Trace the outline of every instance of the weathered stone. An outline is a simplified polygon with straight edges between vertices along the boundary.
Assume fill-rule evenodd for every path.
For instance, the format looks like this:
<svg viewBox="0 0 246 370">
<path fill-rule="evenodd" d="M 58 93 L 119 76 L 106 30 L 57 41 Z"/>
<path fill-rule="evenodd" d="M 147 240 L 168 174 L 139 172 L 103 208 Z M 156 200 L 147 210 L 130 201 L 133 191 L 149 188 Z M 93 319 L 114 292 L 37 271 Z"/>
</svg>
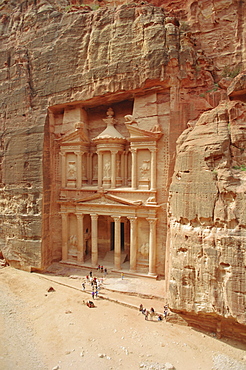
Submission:
<svg viewBox="0 0 246 370">
<path fill-rule="evenodd" d="M 222 103 L 216 108 L 202 115 L 198 120 L 193 128 L 189 128 L 179 139 L 177 157 L 173 179 L 170 189 L 170 238 L 172 247 L 170 251 L 172 263 L 170 277 L 170 287 L 171 307 L 177 311 L 198 314 L 197 321 L 201 312 L 222 317 L 234 318 L 237 323 L 245 324 L 246 317 L 244 305 L 245 277 L 244 263 L 246 252 L 245 215 L 246 199 L 245 195 L 246 185 L 245 167 L 241 158 L 245 158 L 246 142 L 244 138 L 246 106 L 242 103 Z M 233 145 L 239 147 L 241 156 L 233 155 Z M 224 333 L 229 330 L 224 321 L 220 331 Z"/>
<path fill-rule="evenodd" d="M 100 253 L 105 256 L 113 237 L 110 227 L 111 208 L 121 207 L 113 214 L 119 242 L 120 217 L 124 217 L 125 254 L 116 252 L 114 262 L 119 267 L 123 259 L 130 258 L 131 266 L 148 273 L 163 275 L 170 284 L 171 307 L 178 312 L 186 313 L 191 322 L 203 320 L 206 327 L 206 314 L 210 315 L 210 328 L 217 327 L 217 333 L 240 336 L 242 331 L 239 323 L 245 324 L 244 304 L 245 210 L 245 73 L 235 76 L 246 68 L 245 33 L 246 8 L 243 1 L 224 0 L 206 1 L 171 1 L 153 0 L 154 5 L 144 2 L 123 4 L 123 0 L 101 5 L 97 11 L 93 11 L 93 1 L 90 8 L 72 0 L 16 1 L 0 1 L 0 66 L 0 129 L 1 133 L 0 148 L 0 249 L 9 264 L 27 270 L 42 269 L 54 261 L 59 261 L 65 256 L 66 261 L 82 263 L 85 251 L 94 263 L 98 256 L 92 253 L 91 244 L 98 240 Z M 105 175 L 100 188 L 95 174 L 97 152 L 109 143 L 110 149 L 104 156 L 103 170 Z M 118 168 L 114 175 L 124 172 L 124 176 L 112 176 L 115 139 L 118 152 L 121 144 L 126 165 Z M 115 112 L 115 130 L 106 128 L 107 141 L 103 142 L 105 113 L 111 105 Z M 82 159 L 85 152 L 89 165 L 78 167 L 76 160 Z M 133 165 L 129 148 L 137 153 L 137 162 Z M 94 227 L 98 221 L 100 234 L 98 239 Z M 138 233 L 132 231 L 137 217 Z M 151 189 L 148 170 L 155 186 Z M 176 147 L 177 157 L 173 179 L 173 174 Z M 84 218 L 84 234 L 81 226 L 82 214 Z M 98 219 L 95 211 L 103 208 Z M 169 209 L 167 202 L 171 180 Z M 67 159 L 62 166 L 62 152 Z M 122 177 L 127 190 L 122 190 Z M 68 216 L 68 221 L 61 215 L 61 211 Z M 238 100 L 229 103 L 226 88 L 231 100 Z M 89 231 L 93 221 L 94 233 Z M 229 326 L 225 330 L 225 317 Z M 77 180 L 79 171 L 81 183 Z M 134 176 L 133 166 L 138 176 Z"/>
</svg>

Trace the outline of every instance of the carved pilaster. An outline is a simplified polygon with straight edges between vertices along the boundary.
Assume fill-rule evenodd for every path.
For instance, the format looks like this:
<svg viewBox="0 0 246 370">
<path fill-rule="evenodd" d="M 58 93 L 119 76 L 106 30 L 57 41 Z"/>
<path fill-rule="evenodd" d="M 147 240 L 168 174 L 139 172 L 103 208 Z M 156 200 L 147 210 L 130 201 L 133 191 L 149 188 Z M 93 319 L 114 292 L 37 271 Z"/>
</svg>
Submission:
<svg viewBox="0 0 246 370">
<path fill-rule="evenodd" d="M 151 187 L 150 185 L 151 190 L 156 190 L 156 172 L 157 168 L 156 157 L 157 150 L 155 149 L 151 149 Z"/>
<path fill-rule="evenodd" d="M 156 226 L 157 218 L 147 218 L 147 220 L 149 223 L 149 266 L 149 275 L 155 275 L 156 271 Z"/>
<path fill-rule="evenodd" d="M 62 184 L 62 188 L 65 188 L 66 186 L 66 153 L 61 153 L 62 159 L 62 168 L 61 172 L 62 176 L 61 182 Z"/>
<path fill-rule="evenodd" d="M 115 188 L 116 186 L 116 156 L 117 152 L 116 151 L 112 151 L 111 154 L 111 169 L 112 167 L 111 174 L 111 188 Z"/>
<path fill-rule="evenodd" d="M 82 157 L 84 153 L 82 152 L 76 152 L 75 155 L 76 153 L 77 161 L 77 177 L 76 186 L 79 190 L 81 188 L 82 184 Z"/>
<path fill-rule="evenodd" d="M 61 214 L 62 220 L 62 261 L 67 261 L 68 255 L 68 217 L 67 213 L 63 213 Z"/>
<path fill-rule="evenodd" d="M 131 149 L 132 157 L 132 180 L 131 178 L 132 182 L 132 189 L 137 189 L 137 150 L 135 149 Z"/>
<path fill-rule="evenodd" d="M 130 222 L 130 270 L 132 271 L 136 271 L 137 259 L 137 217 L 128 217 L 128 218 Z"/>
<path fill-rule="evenodd" d="M 91 217 L 91 262 L 93 267 L 97 266 L 98 262 L 98 215 L 96 214 L 92 214 L 90 215 Z"/>
<path fill-rule="evenodd" d="M 114 221 L 115 228 L 115 232 L 114 249 L 114 260 L 115 268 L 119 270 L 121 267 L 121 230 L 120 225 L 121 225 L 120 221 L 121 217 L 119 216 L 115 217 L 113 217 Z"/>
<path fill-rule="evenodd" d="M 84 244 L 83 231 L 83 221 L 84 215 L 82 214 L 77 214 L 77 239 L 78 243 L 77 247 L 78 249 L 77 258 L 78 262 L 84 262 L 84 247 L 83 242 Z"/>
<path fill-rule="evenodd" d="M 98 188 L 101 188 L 102 186 L 103 169 L 103 162 L 102 153 L 100 150 L 98 153 Z"/>
</svg>

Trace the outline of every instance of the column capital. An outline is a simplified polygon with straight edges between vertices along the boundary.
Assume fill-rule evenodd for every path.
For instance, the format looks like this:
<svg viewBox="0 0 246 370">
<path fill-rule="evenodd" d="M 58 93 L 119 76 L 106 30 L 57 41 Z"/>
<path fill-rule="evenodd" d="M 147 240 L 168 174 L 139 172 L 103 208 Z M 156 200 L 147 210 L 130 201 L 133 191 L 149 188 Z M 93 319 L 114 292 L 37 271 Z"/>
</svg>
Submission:
<svg viewBox="0 0 246 370">
<path fill-rule="evenodd" d="M 157 148 L 149 148 L 149 150 L 152 154 L 152 152 L 155 153 L 157 152 Z"/>
<path fill-rule="evenodd" d="M 97 220 L 98 218 L 98 214 L 90 214 L 91 219 L 93 220 Z"/>
<path fill-rule="evenodd" d="M 150 224 L 152 224 L 156 223 L 158 219 L 153 217 L 150 217 L 145 219 L 147 220 Z"/>
<path fill-rule="evenodd" d="M 130 152 L 135 154 L 137 152 L 137 148 L 130 148 Z"/>
<path fill-rule="evenodd" d="M 75 213 L 76 217 L 81 218 L 85 217 L 84 216 L 84 214 L 82 213 Z"/>
<path fill-rule="evenodd" d="M 115 222 L 119 222 L 121 218 L 121 216 L 112 216 L 112 218 L 113 218 Z"/>
<path fill-rule="evenodd" d="M 135 216 L 129 216 L 127 217 L 132 224 L 133 222 L 137 221 L 137 217 Z"/>
</svg>

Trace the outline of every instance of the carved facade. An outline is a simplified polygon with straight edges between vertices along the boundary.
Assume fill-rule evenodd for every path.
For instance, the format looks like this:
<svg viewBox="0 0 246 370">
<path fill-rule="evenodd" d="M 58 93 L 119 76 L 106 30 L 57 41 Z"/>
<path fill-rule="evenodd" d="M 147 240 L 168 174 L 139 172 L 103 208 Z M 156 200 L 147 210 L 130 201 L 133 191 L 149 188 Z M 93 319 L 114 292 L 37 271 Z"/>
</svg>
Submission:
<svg viewBox="0 0 246 370">
<path fill-rule="evenodd" d="M 156 122 L 157 117 L 151 117 L 141 125 L 141 119 L 135 120 L 132 114 L 137 101 L 129 103 L 121 103 L 115 104 L 119 119 L 110 106 L 101 106 L 98 113 L 98 108 L 87 108 L 80 105 L 71 107 L 66 106 L 59 110 L 54 107 L 50 109 L 50 121 L 53 128 L 55 177 L 53 183 L 54 192 L 57 198 L 57 210 L 60 216 L 61 228 L 62 232 L 53 237 L 61 249 L 61 261 L 68 263 L 85 264 L 95 266 L 99 264 L 110 265 L 119 270 L 123 268 L 135 272 L 146 273 L 153 276 L 164 272 L 164 238 L 157 231 L 159 219 L 163 213 L 157 198 L 161 200 L 160 191 L 158 196 L 157 161 L 157 153 L 163 151 L 158 144 L 163 136 L 161 125 Z"/>
</svg>

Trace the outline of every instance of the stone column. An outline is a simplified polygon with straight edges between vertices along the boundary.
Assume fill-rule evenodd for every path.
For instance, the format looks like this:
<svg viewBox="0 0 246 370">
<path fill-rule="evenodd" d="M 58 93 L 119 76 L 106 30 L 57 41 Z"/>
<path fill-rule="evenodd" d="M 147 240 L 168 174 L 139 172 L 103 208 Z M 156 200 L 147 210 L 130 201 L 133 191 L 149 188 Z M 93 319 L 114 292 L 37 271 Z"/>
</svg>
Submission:
<svg viewBox="0 0 246 370">
<path fill-rule="evenodd" d="M 156 190 L 156 173 L 157 169 L 156 156 L 156 149 L 151 149 L 151 180 L 150 189 L 152 190 Z"/>
<path fill-rule="evenodd" d="M 125 163 L 124 165 L 125 161 L 124 163 L 125 159 L 124 153 L 123 151 L 120 155 L 121 161 L 120 160 L 121 170 L 121 186 L 124 186 L 125 184 Z"/>
<path fill-rule="evenodd" d="M 121 217 L 119 216 L 115 217 L 113 217 L 115 225 L 115 229 L 114 250 L 114 260 L 115 268 L 119 270 L 121 267 L 121 221 L 120 223 Z"/>
<path fill-rule="evenodd" d="M 128 186 L 128 152 L 124 152 L 124 185 L 127 186 Z"/>
<path fill-rule="evenodd" d="M 101 188 L 102 186 L 102 180 L 103 172 L 103 168 L 102 164 L 103 164 L 102 152 L 99 151 L 98 154 L 98 188 Z"/>
<path fill-rule="evenodd" d="M 68 217 L 67 213 L 61 213 L 62 221 L 62 261 L 67 261 L 68 257 Z"/>
<path fill-rule="evenodd" d="M 80 262 L 84 262 L 84 247 L 83 243 L 84 241 L 83 234 L 84 236 L 83 229 L 83 221 L 84 215 L 82 214 L 77 214 L 77 238 L 78 244 L 77 249 L 78 247 L 77 261 Z"/>
<path fill-rule="evenodd" d="M 130 270 L 132 271 L 136 271 L 137 261 L 137 217 L 128 217 L 128 218 L 130 221 Z"/>
<path fill-rule="evenodd" d="M 147 274 L 154 276 L 156 273 L 156 226 L 157 218 L 147 218 L 148 221 L 150 226 L 149 233 L 149 273 Z"/>
<path fill-rule="evenodd" d="M 111 154 L 111 188 L 115 188 L 116 186 L 116 153 L 117 153 L 116 151 L 112 151 Z"/>
<path fill-rule="evenodd" d="M 66 186 L 66 153 L 61 153 L 62 159 L 62 167 L 61 171 L 62 181 L 61 179 L 62 184 L 62 188 L 65 188 Z"/>
<path fill-rule="evenodd" d="M 90 215 L 91 217 L 91 263 L 93 267 L 96 267 L 98 264 L 98 215 L 96 214 L 92 214 Z"/>
<path fill-rule="evenodd" d="M 79 153 L 81 152 L 76 152 L 77 162 L 77 178 L 76 185 L 78 189 L 80 189 L 82 185 L 82 159 L 81 161 L 83 154 L 83 152 Z"/>
<path fill-rule="evenodd" d="M 137 150 L 135 149 L 131 149 L 132 157 L 132 180 L 131 178 L 132 184 L 132 189 L 137 189 Z"/>
<path fill-rule="evenodd" d="M 93 173 L 92 168 L 92 153 L 87 153 L 87 177 L 88 181 L 87 182 L 89 185 L 92 184 L 92 176 L 93 178 L 92 173 Z"/>
</svg>

